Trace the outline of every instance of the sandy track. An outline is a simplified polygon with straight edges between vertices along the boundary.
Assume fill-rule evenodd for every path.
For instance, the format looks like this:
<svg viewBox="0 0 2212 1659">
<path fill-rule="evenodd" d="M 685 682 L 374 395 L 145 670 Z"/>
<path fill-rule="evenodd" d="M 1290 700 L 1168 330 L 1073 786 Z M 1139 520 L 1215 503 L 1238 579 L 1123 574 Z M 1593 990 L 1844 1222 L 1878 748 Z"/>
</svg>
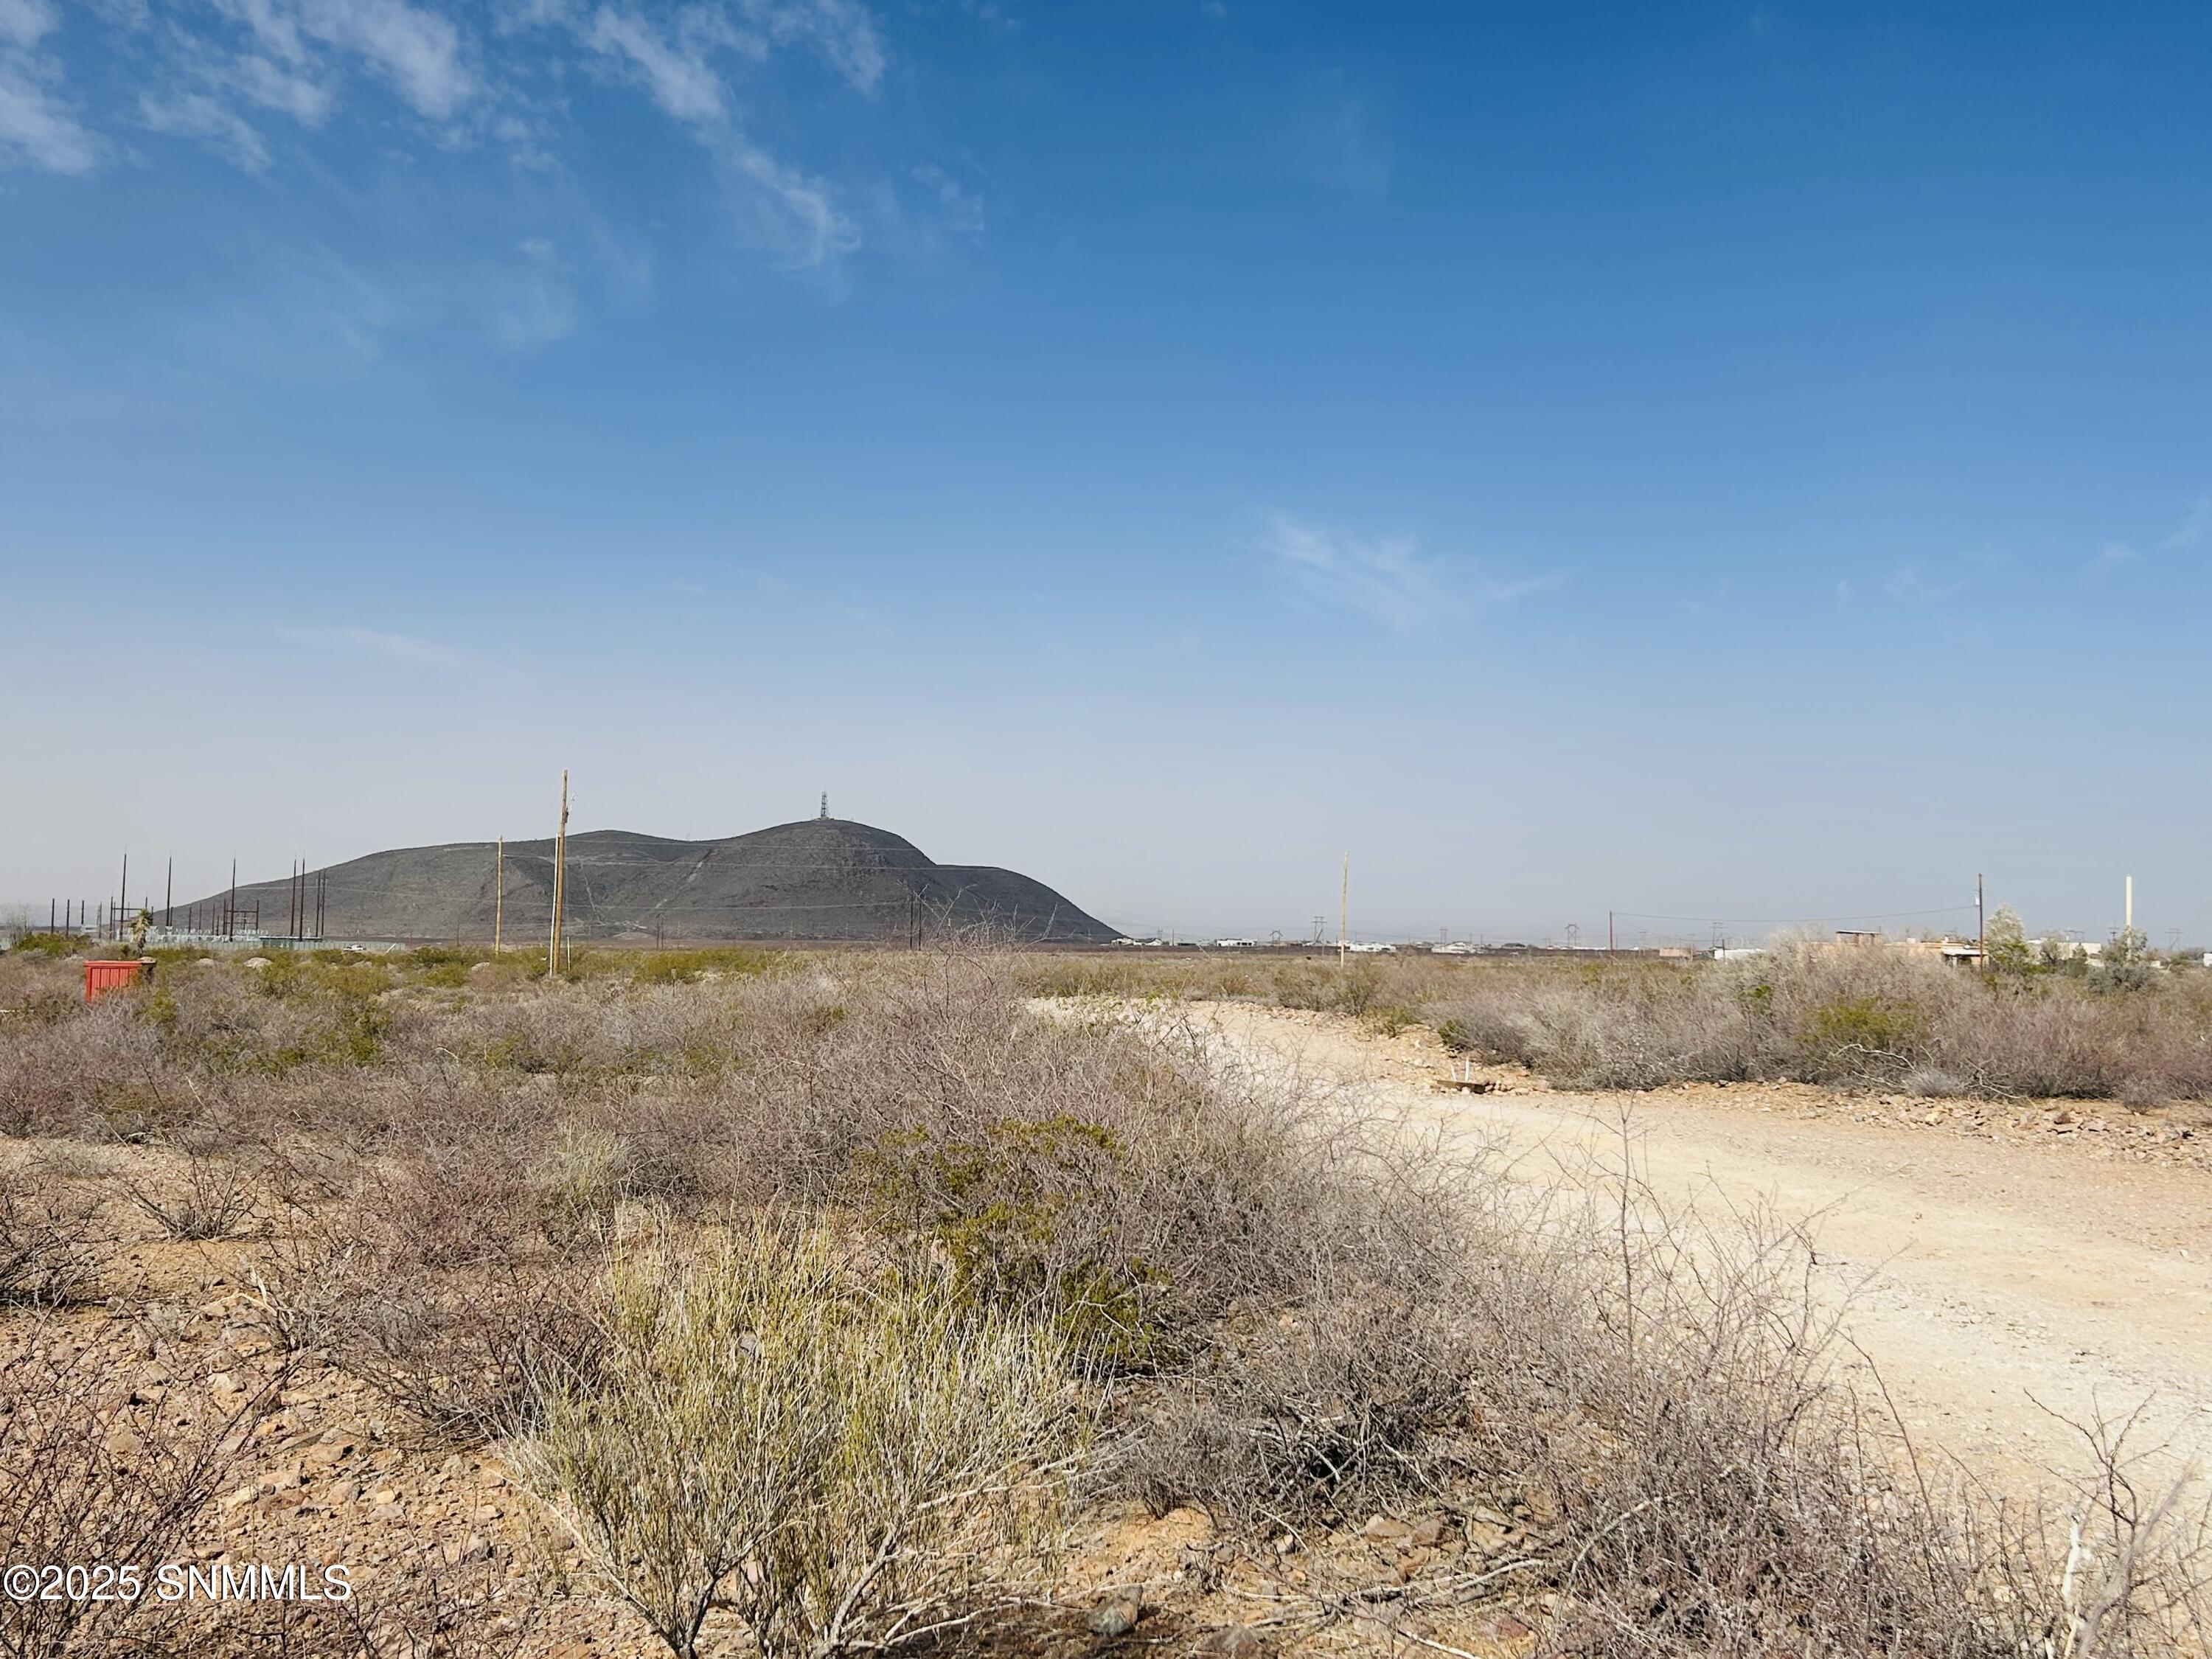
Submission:
<svg viewBox="0 0 2212 1659">
<path fill-rule="evenodd" d="M 1347 1018 L 1241 1005 L 1208 1005 L 1197 1012 L 1244 1060 L 1262 1070 L 1291 1070 L 1353 1087 L 1374 1105 L 1499 1140 L 1516 1151 L 1522 1179 L 1557 1182 L 1593 1154 L 1618 1154 L 1624 1109 L 1650 1185 L 1667 1199 L 1769 1204 L 1786 1218 L 1814 1218 L 1820 1264 L 1837 1291 L 1857 1286 L 1849 1328 L 1878 1368 L 1917 1442 L 1947 1449 L 1983 1476 L 2007 1484 L 2082 1465 L 2081 1437 L 2059 1419 L 2142 1410 L 2142 1438 L 2169 1444 L 2176 1460 L 2212 1473 L 2212 1172 L 2100 1157 L 2086 1138 L 2016 1141 L 1948 1133 L 1937 1127 L 1879 1127 L 1819 1106 L 1814 1091 L 1796 1088 L 1662 1091 L 1643 1095 L 1571 1094 L 1510 1079 L 1492 1095 L 1440 1094 L 1432 1085 L 1443 1057 L 1425 1032 L 1385 1039 Z"/>
</svg>

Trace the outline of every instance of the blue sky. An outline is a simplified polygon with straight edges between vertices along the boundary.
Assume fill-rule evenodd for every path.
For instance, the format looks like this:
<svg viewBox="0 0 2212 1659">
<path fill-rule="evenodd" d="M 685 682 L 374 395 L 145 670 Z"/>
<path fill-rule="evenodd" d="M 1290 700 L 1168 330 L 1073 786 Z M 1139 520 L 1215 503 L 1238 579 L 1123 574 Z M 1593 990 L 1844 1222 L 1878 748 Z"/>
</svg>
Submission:
<svg viewBox="0 0 2212 1659">
<path fill-rule="evenodd" d="M 560 766 L 574 770 L 578 824 L 721 835 L 833 807 L 906 834 L 939 859 L 1019 866 L 1126 927 L 1297 933 L 1334 908 L 1338 858 L 1352 851 L 1357 931 L 1595 936 L 1608 908 L 1699 918 L 1843 917 L 1966 902 L 1978 870 L 2033 923 L 2103 934 L 2132 872 L 2145 925 L 2212 941 L 2203 739 L 2212 532 L 2212 129 L 2201 116 L 2212 14 L 2192 7 L 1651 4 L 1397 7 L 720 0 L 670 8 L 572 0 L 0 0 L 0 605 L 6 611 L 0 899 L 106 892 L 116 855 L 179 860 L 181 886 L 419 842 L 544 833 Z"/>
</svg>

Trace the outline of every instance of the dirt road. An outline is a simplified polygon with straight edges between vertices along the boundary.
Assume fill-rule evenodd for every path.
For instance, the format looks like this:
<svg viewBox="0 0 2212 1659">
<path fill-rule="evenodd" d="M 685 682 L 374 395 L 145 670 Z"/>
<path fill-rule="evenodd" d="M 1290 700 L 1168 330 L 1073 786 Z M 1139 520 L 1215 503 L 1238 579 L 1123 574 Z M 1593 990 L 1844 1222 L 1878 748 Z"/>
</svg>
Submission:
<svg viewBox="0 0 2212 1659">
<path fill-rule="evenodd" d="M 1637 1095 L 1563 1093 L 1506 1073 L 1491 1095 L 1443 1094 L 1434 1086 L 1446 1060 L 1425 1031 L 1382 1037 L 1349 1018 L 1235 1004 L 1200 1007 L 1231 1050 L 1260 1069 L 1292 1069 L 1354 1087 L 1376 1105 L 1502 1139 L 1516 1150 L 1522 1179 L 1557 1181 L 1584 1155 L 1617 1148 L 1625 1109 L 1650 1182 L 1666 1198 L 1769 1203 L 1788 1218 L 1814 1217 L 1822 1270 L 1833 1286 L 1858 1285 L 1850 1329 L 1880 1370 L 1917 1441 L 1947 1449 L 1978 1473 L 2008 1484 L 2082 1465 L 2081 1437 L 2060 1419 L 2143 1411 L 2140 1436 L 2212 1474 L 2212 1171 L 2115 1146 L 2118 1134 L 2055 1133 L 2008 1137 L 1981 1132 L 1984 1110 L 1897 1102 L 1896 1121 L 1875 1123 L 1819 1091 L 1790 1085 L 1671 1090 Z"/>
</svg>

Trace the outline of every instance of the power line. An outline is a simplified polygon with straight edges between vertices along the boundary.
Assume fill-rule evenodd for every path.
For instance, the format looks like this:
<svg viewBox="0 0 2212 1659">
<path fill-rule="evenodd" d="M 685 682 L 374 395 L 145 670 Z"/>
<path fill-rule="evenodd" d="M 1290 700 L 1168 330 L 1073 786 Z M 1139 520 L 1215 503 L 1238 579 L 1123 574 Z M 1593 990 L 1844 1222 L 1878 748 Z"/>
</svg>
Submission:
<svg viewBox="0 0 2212 1659">
<path fill-rule="evenodd" d="M 1782 926 L 1820 922 L 1895 920 L 1971 912 L 1977 907 L 1971 903 L 1926 909 L 1846 915 L 1832 914 L 1786 918 L 1759 918 L 1729 915 L 1717 917 L 1710 913 L 1696 915 L 1666 915 L 1655 913 L 1615 912 L 1618 917 L 1693 923 L 1707 923 L 1718 921 L 1765 926 Z"/>
</svg>

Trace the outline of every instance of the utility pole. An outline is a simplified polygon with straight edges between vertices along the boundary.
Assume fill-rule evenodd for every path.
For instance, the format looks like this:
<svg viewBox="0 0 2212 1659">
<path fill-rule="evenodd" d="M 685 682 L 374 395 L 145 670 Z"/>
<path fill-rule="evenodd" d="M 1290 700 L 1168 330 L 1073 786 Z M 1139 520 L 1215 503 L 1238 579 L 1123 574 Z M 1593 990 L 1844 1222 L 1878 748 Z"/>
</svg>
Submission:
<svg viewBox="0 0 2212 1659">
<path fill-rule="evenodd" d="M 230 884 L 226 908 L 225 925 L 225 939 L 234 939 L 237 910 L 236 896 L 237 873 L 237 860 L 234 858 Z"/>
<path fill-rule="evenodd" d="M 1977 873 L 1977 966 L 1978 970 L 1986 971 L 1988 966 L 1986 956 L 1986 922 L 1984 902 L 1984 878 L 1981 872 Z"/>
<path fill-rule="evenodd" d="M 2131 933 L 2133 925 L 2132 921 L 2133 909 L 2132 902 L 2132 875 L 2124 877 L 2124 926 L 2125 930 Z"/>
<path fill-rule="evenodd" d="M 1609 963 L 1615 960 L 1615 935 L 1614 912 L 1609 908 L 1607 926 L 1607 955 Z"/>
<path fill-rule="evenodd" d="M 548 976 L 555 978 L 560 977 L 563 937 L 563 914 L 565 896 L 565 838 L 568 811 L 568 772 L 563 768 L 562 777 L 561 806 L 556 840 L 556 854 L 550 949 L 549 958 Z"/>
<path fill-rule="evenodd" d="M 119 918 L 124 909 L 127 908 L 128 866 L 128 855 L 126 850 L 122 856 L 122 874 L 118 906 L 110 915 L 115 937 L 121 938 Z"/>
<path fill-rule="evenodd" d="M 501 953 L 501 930 L 503 917 L 503 836 L 495 839 L 495 932 L 494 950 L 495 957 Z"/>
<path fill-rule="evenodd" d="M 165 884 L 164 931 L 173 931 L 173 855 L 168 859 Z"/>
<path fill-rule="evenodd" d="M 1344 855 L 1340 891 L 1340 969 L 1346 966 L 1348 942 L 1348 883 L 1349 855 L 1348 851 Z"/>
</svg>

